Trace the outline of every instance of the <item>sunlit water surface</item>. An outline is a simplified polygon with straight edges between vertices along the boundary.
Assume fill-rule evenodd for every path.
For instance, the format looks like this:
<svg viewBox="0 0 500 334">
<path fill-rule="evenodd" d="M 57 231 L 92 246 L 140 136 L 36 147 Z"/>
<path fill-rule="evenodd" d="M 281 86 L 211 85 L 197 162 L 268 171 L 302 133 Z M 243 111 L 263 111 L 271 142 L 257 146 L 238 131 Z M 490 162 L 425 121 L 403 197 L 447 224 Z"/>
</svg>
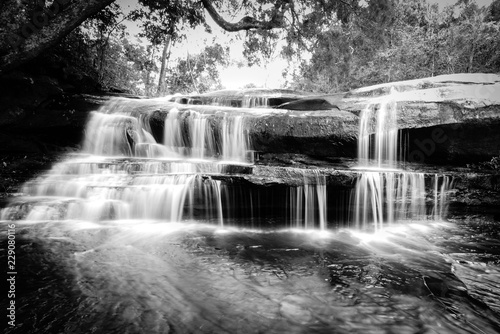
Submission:
<svg viewBox="0 0 500 334">
<path fill-rule="evenodd" d="M 390 226 L 374 234 L 348 229 L 327 231 L 309 230 L 247 230 L 235 228 L 219 228 L 216 224 L 203 224 L 186 221 L 179 223 L 137 220 L 105 221 L 94 223 L 74 220 L 60 221 L 16 221 L 17 249 L 17 327 L 7 329 L 6 333 L 495 333 L 500 332 L 500 248 L 498 223 L 486 217 L 469 217 L 445 222 L 405 222 Z M 2 262 L 6 262 L 4 251 Z"/>
</svg>

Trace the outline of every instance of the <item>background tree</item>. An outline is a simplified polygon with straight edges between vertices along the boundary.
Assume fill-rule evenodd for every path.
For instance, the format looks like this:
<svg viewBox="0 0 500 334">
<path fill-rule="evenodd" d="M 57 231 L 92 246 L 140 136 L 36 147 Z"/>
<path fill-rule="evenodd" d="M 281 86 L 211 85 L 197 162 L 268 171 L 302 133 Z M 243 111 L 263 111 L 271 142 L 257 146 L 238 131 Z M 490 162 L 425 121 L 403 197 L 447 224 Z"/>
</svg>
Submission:
<svg viewBox="0 0 500 334">
<path fill-rule="evenodd" d="M 290 42 L 296 40 L 303 44 L 308 37 L 314 36 L 317 18 L 323 18 L 319 27 L 324 26 L 322 21 L 328 22 L 331 15 L 337 12 L 346 17 L 347 8 L 354 8 L 357 4 L 358 0 L 317 1 L 297 6 L 293 0 L 281 0 L 277 1 L 265 0 L 239 2 L 235 0 L 225 1 L 211 1 L 207 0 L 195 1 L 175 0 L 169 1 L 139 0 L 142 8 L 134 12 L 133 18 L 142 20 L 144 30 L 143 34 L 155 45 L 163 44 L 167 35 L 174 40 L 179 36 L 181 29 L 187 25 L 192 27 L 202 25 L 208 30 L 211 30 L 206 21 L 206 12 L 223 29 L 231 32 L 257 30 L 262 32 L 283 27 L 288 33 Z M 0 32 L 4 42 L 0 44 L 1 70 L 6 70 L 36 56 L 41 52 L 54 45 L 78 26 L 86 19 L 111 4 L 114 0 L 92 0 L 84 2 L 74 0 L 36 1 L 41 5 L 33 9 L 24 2 L 13 0 L 6 0 L 1 4 L 2 18 L 7 18 L 8 27 Z M 237 8 L 244 18 L 236 22 L 228 22 L 219 12 L 225 9 L 232 10 Z M 43 18 L 42 22 L 36 26 L 39 16 Z"/>
<path fill-rule="evenodd" d="M 96 14 L 115 0 L 94 0 L 82 1 L 60 0 L 48 1 L 44 0 L 28 1 L 6 0 L 0 3 L 0 21 L 2 25 L 0 29 L 0 73 L 20 65 L 37 56 L 44 51 L 57 45 L 60 41 L 89 17 Z"/>
<path fill-rule="evenodd" d="M 218 68 L 220 66 L 229 66 L 229 49 L 222 47 L 219 43 L 212 46 L 208 46 L 204 48 L 201 53 L 193 55 L 187 55 L 185 59 L 179 60 L 175 66 L 169 70 L 169 74 L 167 78 L 167 85 L 169 93 L 192 93 L 190 92 L 203 93 L 212 90 L 222 89 Z"/>
<path fill-rule="evenodd" d="M 208 31 L 212 29 L 207 23 L 208 15 L 227 32 L 246 31 L 244 54 L 249 64 L 264 64 L 275 52 L 280 42 L 283 46 L 282 56 L 299 65 L 290 67 L 291 87 L 322 92 L 345 90 L 369 84 L 449 73 L 466 72 L 498 72 L 499 58 L 496 51 L 499 45 L 499 1 L 495 0 L 487 10 L 480 9 L 473 0 L 462 0 L 442 11 L 423 0 L 348 0 L 322 1 L 264 0 L 239 2 L 235 0 L 173 0 L 169 1 L 139 0 L 140 7 L 129 15 L 142 24 L 142 35 L 152 44 L 150 48 L 135 48 L 143 53 L 141 57 L 132 59 L 128 57 L 124 43 L 120 22 L 123 18 L 119 8 L 114 6 L 103 10 L 113 0 L 79 2 L 75 0 L 29 1 L 6 0 L 0 4 L 0 18 L 7 24 L 0 29 L 0 70 L 7 70 L 35 56 L 66 36 L 65 41 L 91 46 L 90 52 L 82 55 L 95 59 L 90 72 L 96 71 L 103 86 L 123 85 L 128 88 L 131 81 L 151 93 L 156 51 L 164 50 L 161 58 L 163 73 L 204 73 L 205 69 L 198 72 L 198 55 L 190 55 L 176 70 L 167 70 L 168 46 L 183 40 L 185 29 L 202 26 Z M 89 17 L 87 24 L 91 29 L 75 30 L 71 37 L 67 34 Z M 160 74 L 158 85 L 161 94 L 166 79 Z M 227 20 L 227 12 L 234 12 L 238 20 Z M 197 80 L 190 80 L 195 85 Z"/>
<path fill-rule="evenodd" d="M 440 11 L 436 4 L 432 5 L 420 0 L 385 0 L 377 3 L 371 2 L 353 12 L 349 18 L 339 19 L 320 34 L 309 61 L 303 61 L 299 69 L 292 74 L 291 88 L 329 93 L 385 82 L 418 78 L 453 73 L 476 72 L 500 72 L 498 49 L 500 41 L 499 24 L 493 19 L 498 0 L 486 9 L 480 9 L 474 1 L 460 0 L 454 5 Z"/>
</svg>

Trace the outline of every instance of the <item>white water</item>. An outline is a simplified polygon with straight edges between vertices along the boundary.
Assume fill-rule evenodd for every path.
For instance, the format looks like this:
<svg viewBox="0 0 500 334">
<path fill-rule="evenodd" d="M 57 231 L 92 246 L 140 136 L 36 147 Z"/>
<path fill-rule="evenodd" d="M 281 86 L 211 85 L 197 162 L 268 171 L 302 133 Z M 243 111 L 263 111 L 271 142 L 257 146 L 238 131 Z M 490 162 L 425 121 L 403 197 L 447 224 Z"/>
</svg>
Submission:
<svg viewBox="0 0 500 334">
<path fill-rule="evenodd" d="M 290 222 L 292 227 L 297 228 L 318 228 L 325 231 L 327 223 L 327 198 L 326 181 L 325 176 L 321 175 L 317 170 L 312 170 L 312 180 L 308 180 L 309 174 L 304 173 L 304 185 L 290 188 L 288 194 L 288 201 Z"/>
<path fill-rule="evenodd" d="M 355 210 L 354 221 L 356 227 L 361 228 L 372 226 L 377 230 L 382 228 L 386 224 L 391 224 L 401 220 L 426 219 L 428 215 L 426 202 L 427 198 L 425 174 L 408 172 L 396 168 L 397 162 L 402 159 L 398 151 L 398 137 L 397 114 L 398 107 L 394 96 L 398 93 L 392 90 L 389 95 L 375 99 L 360 113 L 360 123 L 358 149 L 358 159 L 360 174 L 355 190 L 354 197 Z M 451 184 L 448 176 L 433 175 L 434 192 L 432 199 L 432 215 L 434 219 L 441 220 L 446 214 L 446 195 Z"/>
<path fill-rule="evenodd" d="M 236 161 L 248 161 L 253 162 L 253 156 L 248 157 L 249 138 L 244 129 L 244 120 L 242 116 L 230 117 L 226 115 L 222 122 L 222 154 L 223 160 Z"/>
<path fill-rule="evenodd" d="M 124 99 L 115 99 L 106 104 L 98 111 L 91 114 L 86 129 L 82 153 L 55 165 L 47 174 L 25 184 L 23 191 L 28 196 L 25 201 L 2 210 L 2 219 L 57 220 L 84 220 L 88 221 L 150 219 L 174 222 L 197 218 L 214 221 L 223 226 L 221 182 L 213 179 L 209 175 L 222 173 L 228 165 L 219 160 L 229 160 L 247 164 L 249 144 L 244 127 L 244 117 L 240 115 L 223 115 L 219 128 L 213 125 L 214 119 L 201 112 L 170 110 L 165 118 L 164 143 L 157 143 L 153 135 L 148 114 L 139 114 L 136 118 L 127 107 L 131 101 Z"/>
<path fill-rule="evenodd" d="M 269 98 L 267 97 L 249 96 L 245 96 L 242 100 L 242 107 L 245 108 L 268 107 L 269 103 Z"/>
<path fill-rule="evenodd" d="M 394 168 L 397 160 L 398 129 L 397 126 L 397 105 L 395 101 L 391 99 L 391 95 L 369 104 L 361 113 L 358 147 L 358 157 L 360 165 L 364 167 L 368 165 L 371 158 L 375 162 L 375 166 L 381 168 L 383 167 L 387 169 Z M 394 91 L 390 94 L 396 94 Z M 375 132 L 375 136 L 371 135 Z"/>
<path fill-rule="evenodd" d="M 163 142 L 159 143 L 155 140 L 149 114 L 136 105 L 142 106 L 141 101 L 135 101 L 133 107 L 144 111 L 136 116 L 127 107 L 129 100 L 117 99 L 103 106 L 100 111 L 92 113 L 87 128 L 83 146 L 85 156 L 79 155 L 57 165 L 45 176 L 26 184 L 24 192 L 32 197 L 29 202 L 6 209 L 1 215 L 6 219 L 17 217 L 35 219 L 83 219 L 88 221 L 139 219 L 158 219 L 172 222 L 200 218 L 224 225 L 223 202 L 231 203 L 227 190 L 212 174 L 223 174 L 229 163 L 251 163 L 250 146 L 244 113 L 231 114 L 224 107 L 219 111 L 201 108 L 196 110 L 171 108 L 164 119 Z M 360 167 L 366 169 L 376 165 L 377 171 L 361 171 L 354 197 L 355 211 L 354 215 L 355 225 L 360 228 L 373 225 L 378 229 L 385 224 L 407 219 L 423 219 L 430 214 L 437 220 L 446 215 L 446 194 L 451 181 L 447 177 L 435 175 L 433 180 L 434 194 L 426 194 L 426 175 L 395 169 L 398 149 L 397 105 L 389 96 L 375 101 L 361 114 L 359 153 Z M 327 229 L 327 193 L 325 177 L 318 171 L 308 171 L 303 176 L 303 183 L 289 189 L 284 200 L 290 225 L 295 227 Z M 253 216 L 253 205 L 261 200 L 252 196 L 239 196 L 249 199 L 250 215 Z M 432 212 L 427 211 L 428 202 L 433 202 Z"/>
<path fill-rule="evenodd" d="M 228 161 L 244 163 L 253 163 L 253 155 L 251 154 L 248 133 L 245 129 L 245 117 L 242 115 L 232 115 L 225 112 L 222 116 L 213 117 L 209 117 L 210 115 L 192 111 L 188 112 L 182 112 L 175 108 L 170 111 L 165 119 L 164 134 L 164 145 L 179 156 L 198 159 L 213 159 L 217 157 L 224 161 Z"/>
<path fill-rule="evenodd" d="M 164 145 L 173 152 L 174 152 L 180 155 L 184 155 L 184 148 L 186 145 L 183 138 L 182 131 L 181 122 L 179 118 L 180 111 L 176 108 L 172 108 L 167 115 L 165 119 L 164 132 Z"/>
</svg>

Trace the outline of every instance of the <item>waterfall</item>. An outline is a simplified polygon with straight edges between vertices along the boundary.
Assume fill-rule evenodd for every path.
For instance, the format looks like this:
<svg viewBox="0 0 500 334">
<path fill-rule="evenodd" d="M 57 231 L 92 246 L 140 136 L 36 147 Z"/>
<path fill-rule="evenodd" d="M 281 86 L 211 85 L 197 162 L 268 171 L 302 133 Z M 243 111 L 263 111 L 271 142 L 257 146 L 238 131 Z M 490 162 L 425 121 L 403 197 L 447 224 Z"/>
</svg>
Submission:
<svg viewBox="0 0 500 334">
<path fill-rule="evenodd" d="M 237 116 L 229 117 L 226 115 L 222 122 L 222 159 L 224 160 L 242 162 L 249 160 L 253 163 L 253 157 L 248 158 L 249 138 L 244 129 L 244 120 L 243 116 Z"/>
<path fill-rule="evenodd" d="M 242 115 L 231 115 L 225 112 L 222 117 L 219 116 L 208 119 L 208 115 L 198 112 L 181 112 L 177 108 L 173 108 L 168 113 L 165 119 L 164 130 L 164 145 L 179 156 L 183 156 L 198 159 L 211 159 L 219 156 L 221 160 L 234 162 L 249 163 L 253 163 L 253 155 L 251 155 L 250 145 L 247 131 L 245 129 L 245 117 Z M 188 128 L 187 134 L 183 129 Z M 215 125 L 218 122 L 219 126 Z"/>
<path fill-rule="evenodd" d="M 269 105 L 269 98 L 267 97 L 249 96 L 245 96 L 242 100 L 242 107 L 245 108 L 268 107 Z"/>
<path fill-rule="evenodd" d="M 425 174 L 409 172 L 397 168 L 397 164 L 401 159 L 401 153 L 398 157 L 398 139 L 396 91 L 391 90 L 390 94 L 374 100 L 369 103 L 360 115 L 360 123 L 358 149 L 358 169 L 360 173 L 354 192 L 354 223 L 357 228 L 365 228 L 372 225 L 376 230 L 383 228 L 384 224 L 389 224 L 403 220 L 427 219 L 426 187 Z M 438 191 L 438 187 L 441 177 L 435 173 L 433 177 L 434 190 L 432 216 L 436 219 L 441 219 L 446 213 L 446 195 L 451 183 L 448 177 L 444 176 Z"/>
<path fill-rule="evenodd" d="M 370 103 L 362 112 L 360 116 L 360 123 L 358 147 L 358 158 L 360 165 L 366 167 L 369 163 L 370 159 L 373 159 L 376 167 L 394 168 L 397 161 L 397 147 L 398 139 L 397 116 L 397 103 L 390 97 L 396 93 L 391 91 L 391 95 L 383 98 L 377 103 Z M 375 133 L 374 139 L 372 139 L 371 133 Z"/>
<path fill-rule="evenodd" d="M 132 145 L 133 136 L 140 133 L 139 126 L 137 119 L 129 116 L 117 114 L 111 114 L 93 113 L 89 122 L 86 128 L 86 132 L 83 149 L 86 152 L 97 155 L 122 156 L 132 156 L 134 151 Z"/>
<path fill-rule="evenodd" d="M 355 216 L 356 227 L 363 228 L 367 222 L 372 222 L 377 230 L 382 228 L 384 223 L 393 223 L 400 220 L 407 219 L 417 219 L 426 215 L 425 202 L 426 196 L 424 174 L 420 173 L 392 172 L 363 172 L 356 185 L 355 198 L 356 211 Z"/>
<path fill-rule="evenodd" d="M 183 133 L 182 132 L 183 128 L 183 124 L 180 118 L 180 111 L 176 108 L 172 108 L 168 113 L 165 119 L 164 130 L 164 144 L 169 150 L 177 155 L 181 155 L 185 154 L 184 149 L 186 145 L 184 141 Z"/>
<path fill-rule="evenodd" d="M 215 150 L 216 144 L 213 132 L 213 128 L 208 125 L 208 120 L 204 115 L 200 113 L 194 112 L 188 117 L 190 133 L 191 145 L 191 157 L 193 158 L 202 159 L 214 157 L 216 153 Z"/>
<path fill-rule="evenodd" d="M 439 220 L 446 216 L 448 208 L 447 199 L 449 191 L 452 187 L 453 183 L 453 179 L 446 175 L 441 176 L 435 173 L 434 179 L 433 200 L 433 204 L 432 215 L 435 220 Z"/>
<path fill-rule="evenodd" d="M 240 115 L 224 115 L 219 127 L 214 126 L 214 120 L 204 113 L 190 110 L 181 111 L 173 107 L 165 117 L 163 143 L 158 143 L 152 133 L 150 113 L 135 113 L 127 108 L 131 101 L 124 99 L 113 99 L 96 112 L 91 113 L 86 128 L 82 152 L 56 165 L 46 174 L 25 184 L 22 191 L 28 196 L 14 203 L 0 213 L 2 219 L 53 220 L 82 220 L 91 221 L 140 219 L 176 222 L 191 218 L 217 222 L 220 227 L 224 225 L 221 188 L 221 181 L 212 179 L 210 175 L 223 173 L 229 166 L 214 159 L 219 154 L 222 159 L 246 162 L 249 143 L 244 131 L 244 118 Z"/>
<path fill-rule="evenodd" d="M 251 188 L 242 176 L 238 182 L 226 182 L 227 178 L 222 174 L 245 174 L 244 170 L 253 168 L 247 116 L 248 111 L 209 106 L 184 106 L 167 101 L 165 106 L 157 101 L 133 101 L 125 99 L 116 99 L 109 102 L 98 111 L 91 113 L 86 129 L 82 151 L 57 164 L 45 175 L 26 183 L 23 190 L 27 197 L 16 200 L 0 214 L 3 219 L 72 220 L 83 219 L 88 221 L 144 219 L 174 222 L 186 220 L 201 220 L 225 226 L 227 219 L 241 219 L 240 209 L 248 213 L 244 219 L 280 220 L 289 227 L 326 229 L 328 224 L 327 184 L 324 171 L 286 167 L 285 173 L 289 173 L 294 185 L 275 190 Z M 378 230 L 386 225 L 404 220 L 420 220 L 432 216 L 435 220 L 445 217 L 447 209 L 446 200 L 452 180 L 444 175 L 408 172 L 397 168 L 399 157 L 396 92 L 387 96 L 373 100 L 360 115 L 358 177 L 351 203 L 355 207 L 351 218 L 358 229 L 373 227 Z M 252 103 L 264 103 L 256 98 Z"/>
<path fill-rule="evenodd" d="M 318 170 L 314 170 L 311 172 L 312 176 L 312 180 L 309 180 L 311 175 L 305 171 L 301 171 L 303 174 L 304 184 L 299 186 L 290 188 L 288 194 L 288 201 L 290 226 L 296 228 L 318 228 L 322 230 L 326 230 L 327 220 L 327 199 L 326 180 L 325 176 L 321 175 Z"/>
</svg>

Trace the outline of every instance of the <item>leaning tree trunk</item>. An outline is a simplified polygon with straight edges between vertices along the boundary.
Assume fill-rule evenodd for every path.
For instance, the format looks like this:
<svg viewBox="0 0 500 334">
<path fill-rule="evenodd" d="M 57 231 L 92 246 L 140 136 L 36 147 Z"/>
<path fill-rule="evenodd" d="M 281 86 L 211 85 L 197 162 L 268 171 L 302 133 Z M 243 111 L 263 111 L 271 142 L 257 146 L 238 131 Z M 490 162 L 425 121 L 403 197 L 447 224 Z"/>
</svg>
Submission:
<svg viewBox="0 0 500 334">
<path fill-rule="evenodd" d="M 0 74 L 12 69 L 21 64 L 34 58 L 44 51 L 55 45 L 86 19 L 104 8 L 116 0 L 89 0 L 85 1 L 71 0 L 56 0 L 49 6 L 40 7 L 30 14 L 30 20 L 22 20 L 21 13 L 24 8 L 23 3 L 15 0 L 5 0 L 0 6 L 0 18 L 3 23 L 8 22 L 13 24 L 7 25 L 7 24 L 0 28 Z"/>
<path fill-rule="evenodd" d="M 162 55 L 161 68 L 160 72 L 158 85 L 157 94 L 159 96 L 163 95 L 165 92 L 165 81 L 167 65 L 168 56 L 171 39 L 171 37 L 167 35 L 166 41 L 165 41 Z"/>
</svg>

